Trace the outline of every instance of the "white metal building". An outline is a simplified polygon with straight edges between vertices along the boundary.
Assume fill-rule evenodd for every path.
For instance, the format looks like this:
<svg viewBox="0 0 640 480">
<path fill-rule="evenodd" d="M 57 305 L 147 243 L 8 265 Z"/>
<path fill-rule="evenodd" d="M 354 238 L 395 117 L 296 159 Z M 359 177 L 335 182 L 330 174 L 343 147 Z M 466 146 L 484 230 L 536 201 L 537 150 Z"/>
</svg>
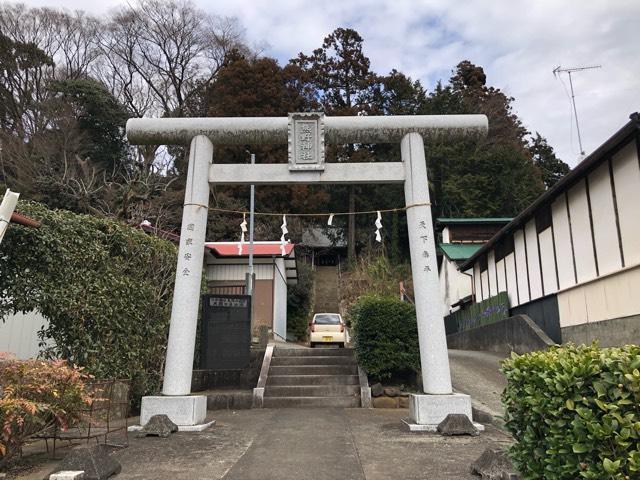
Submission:
<svg viewBox="0 0 640 480">
<path fill-rule="evenodd" d="M 280 242 L 272 241 L 270 242 L 254 242 L 254 264 L 255 282 L 252 321 L 255 336 L 260 325 L 265 325 L 280 339 L 286 339 L 287 319 L 287 286 L 297 283 L 297 271 L 294 244 L 285 244 L 285 256 L 282 255 Z M 205 258 L 208 293 L 233 294 L 244 294 L 246 277 L 249 267 L 248 257 L 249 245 L 244 243 L 239 253 L 239 242 L 209 242 L 205 244 L 206 250 Z"/>
<path fill-rule="evenodd" d="M 640 343 L 640 184 L 640 116 L 636 113 L 631 115 L 631 120 L 554 186 L 543 194 L 462 265 L 461 270 L 472 268 L 475 299 L 479 302 L 502 291 L 508 292 L 512 313 L 527 313 L 556 341 L 590 342 L 597 339 L 602 346 L 629 343 Z"/>
</svg>

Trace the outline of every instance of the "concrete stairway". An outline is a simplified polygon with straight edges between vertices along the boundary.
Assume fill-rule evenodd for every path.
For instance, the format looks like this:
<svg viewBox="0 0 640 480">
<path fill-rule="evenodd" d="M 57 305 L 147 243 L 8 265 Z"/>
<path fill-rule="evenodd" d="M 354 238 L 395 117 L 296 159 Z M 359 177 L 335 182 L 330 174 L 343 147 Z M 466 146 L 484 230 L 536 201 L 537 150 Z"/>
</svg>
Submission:
<svg viewBox="0 0 640 480">
<path fill-rule="evenodd" d="M 264 394 L 264 408 L 300 407 L 360 407 L 360 390 L 357 364 L 352 349 L 326 348 L 284 348 L 276 347 L 272 358 Z"/>
<path fill-rule="evenodd" d="M 338 291 L 338 266 L 317 266 L 314 277 L 314 313 L 338 313 L 339 298 Z"/>
</svg>

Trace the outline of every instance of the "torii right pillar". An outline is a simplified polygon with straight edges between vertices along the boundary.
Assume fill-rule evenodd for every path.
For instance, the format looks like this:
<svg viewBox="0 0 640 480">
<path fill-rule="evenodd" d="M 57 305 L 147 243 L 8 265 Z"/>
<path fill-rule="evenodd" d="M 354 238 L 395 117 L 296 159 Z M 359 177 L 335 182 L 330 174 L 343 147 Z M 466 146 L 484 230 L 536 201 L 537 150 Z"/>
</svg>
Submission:
<svg viewBox="0 0 640 480">
<path fill-rule="evenodd" d="M 437 267 L 435 243 L 423 139 L 419 133 L 407 133 L 401 141 L 401 155 L 405 171 L 405 195 L 412 273 L 413 280 L 423 387 L 424 394 L 410 395 L 410 419 L 406 421 L 411 431 L 435 431 L 437 426 L 448 414 L 455 413 L 465 414 L 472 420 L 471 400 L 468 395 L 453 393 L 450 371 L 446 335 L 443 316 Z"/>
</svg>

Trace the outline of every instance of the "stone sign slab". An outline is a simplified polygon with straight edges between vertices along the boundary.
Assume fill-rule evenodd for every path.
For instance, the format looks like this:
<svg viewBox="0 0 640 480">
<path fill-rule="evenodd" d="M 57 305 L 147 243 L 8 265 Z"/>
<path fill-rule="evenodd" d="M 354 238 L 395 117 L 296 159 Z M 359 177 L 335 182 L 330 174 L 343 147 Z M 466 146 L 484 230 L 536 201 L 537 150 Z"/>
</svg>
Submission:
<svg viewBox="0 0 640 480">
<path fill-rule="evenodd" d="M 324 114 L 315 112 L 308 113 L 293 113 L 289 114 L 288 131 L 288 141 L 289 169 L 292 171 L 300 170 L 304 171 L 313 170 L 324 170 Z"/>
</svg>

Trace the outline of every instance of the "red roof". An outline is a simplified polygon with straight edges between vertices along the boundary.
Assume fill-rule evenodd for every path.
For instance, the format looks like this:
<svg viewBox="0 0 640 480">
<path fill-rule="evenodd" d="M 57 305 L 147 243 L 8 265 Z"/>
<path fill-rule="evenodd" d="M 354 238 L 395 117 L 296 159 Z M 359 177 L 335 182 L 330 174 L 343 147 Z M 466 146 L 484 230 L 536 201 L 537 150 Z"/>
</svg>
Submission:
<svg viewBox="0 0 640 480">
<path fill-rule="evenodd" d="M 244 243 L 242 246 L 242 254 L 238 254 L 238 242 L 211 242 L 205 243 L 205 247 L 211 250 L 214 255 L 219 257 L 248 256 L 249 254 L 249 243 Z M 254 245 L 254 256 L 260 257 L 282 256 L 281 245 L 279 242 L 260 243 L 256 242 Z M 294 244 L 288 243 L 285 246 L 285 255 L 289 255 L 294 248 Z"/>
</svg>

